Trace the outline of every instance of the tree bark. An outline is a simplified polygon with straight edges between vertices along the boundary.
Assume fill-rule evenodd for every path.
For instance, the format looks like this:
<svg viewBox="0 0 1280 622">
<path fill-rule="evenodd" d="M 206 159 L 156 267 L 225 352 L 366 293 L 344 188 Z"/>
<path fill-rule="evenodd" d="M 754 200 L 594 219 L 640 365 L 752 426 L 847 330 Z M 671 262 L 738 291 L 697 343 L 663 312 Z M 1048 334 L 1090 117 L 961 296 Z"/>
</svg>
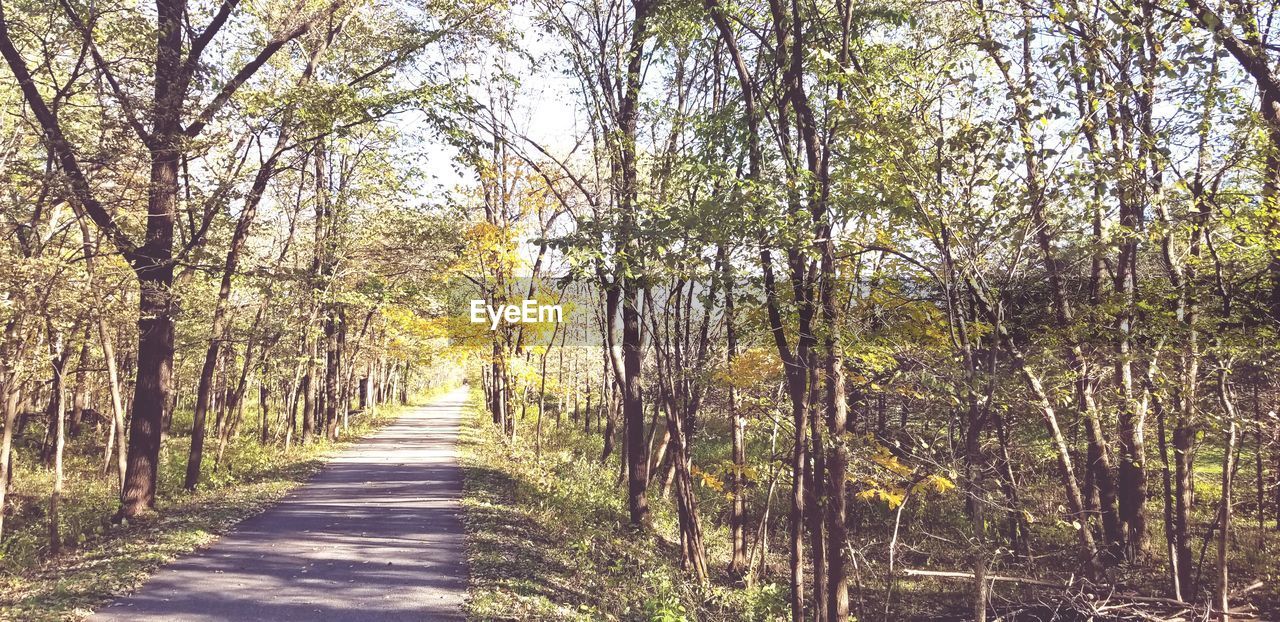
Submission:
<svg viewBox="0 0 1280 622">
<path fill-rule="evenodd" d="M 337 381 L 339 385 L 338 392 L 339 399 L 338 403 L 340 418 L 340 423 L 335 421 L 335 427 L 340 426 L 342 433 L 347 430 L 349 422 L 350 391 L 349 374 L 342 373 L 347 364 L 347 334 L 348 324 L 344 306 L 338 306 L 337 319 L 336 351 L 335 364 Z M 337 439 L 339 434 L 336 429 L 332 438 Z"/>
<path fill-rule="evenodd" d="M 315 372 L 317 353 L 316 340 L 304 334 L 304 343 L 307 350 L 307 358 L 305 362 L 306 371 L 302 381 L 302 442 L 305 444 L 310 442 L 314 433 L 315 425 L 316 402 L 315 397 L 316 391 Z M 304 327 L 304 331 L 310 332 L 311 325 Z"/>
<path fill-rule="evenodd" d="M 112 423 L 111 428 L 116 450 L 117 477 L 122 494 L 127 467 L 127 458 L 125 440 L 126 436 L 124 412 L 119 376 L 117 368 L 113 341 L 105 317 L 100 315 L 97 321 L 102 350 L 108 374 L 108 385 L 111 398 L 112 416 Z M 106 465 L 110 465 L 113 442 L 109 438 L 106 449 Z"/>
<path fill-rule="evenodd" d="M 57 555 L 61 550 L 60 519 L 59 511 L 64 482 L 63 459 L 66 435 L 65 391 L 63 379 L 68 355 L 64 352 L 65 346 L 61 332 L 54 329 L 52 320 L 49 320 L 49 354 L 55 379 L 51 388 L 50 425 L 54 432 L 53 469 L 53 480 L 48 509 L 48 519 L 49 551 L 50 555 Z M 8 484 L 0 482 L 0 487 Z"/>
<path fill-rule="evenodd" d="M 628 455 L 628 501 L 630 520 L 633 527 L 648 529 L 651 521 L 646 492 L 649 477 L 647 455 L 644 439 L 644 413 L 641 380 L 642 361 L 640 293 L 642 288 L 637 275 L 618 275 L 622 280 L 623 419 L 626 423 L 625 447 Z M 634 12 L 626 58 L 626 75 L 618 107 L 618 137 L 616 171 L 619 176 L 618 197 L 621 220 L 621 244 L 631 258 L 640 256 L 637 226 L 638 194 L 636 144 L 639 100 L 645 44 L 649 37 L 648 21 L 654 6 L 652 0 L 632 0 Z M 627 269 L 638 274 L 641 266 L 628 264 Z"/>
<path fill-rule="evenodd" d="M 264 364 L 262 371 L 262 377 L 259 382 L 258 400 L 259 404 L 260 432 L 259 440 L 260 444 L 264 445 L 268 444 L 269 440 L 269 394 L 266 365 Z"/>
<path fill-rule="evenodd" d="M 825 463 L 825 488 L 827 547 L 826 559 L 828 566 L 826 574 L 828 603 L 827 614 L 830 620 L 843 622 L 849 619 L 849 582 L 847 570 L 850 562 L 847 545 L 848 537 L 846 526 L 846 484 L 849 449 L 842 437 L 848 422 L 848 407 L 846 395 L 844 361 L 840 340 L 840 313 L 835 300 L 835 290 L 837 286 L 835 249 L 830 226 L 824 226 L 821 267 L 822 281 L 819 294 L 826 333 L 823 346 L 825 359 L 823 372 L 825 384 L 825 404 L 827 431 L 830 436 Z"/>
<path fill-rule="evenodd" d="M 91 331 L 91 324 L 86 322 L 84 326 L 76 371 L 74 377 L 74 392 L 68 424 L 68 434 L 73 438 L 79 435 L 82 423 L 84 411 L 88 408 L 89 392 L 90 392 L 88 368 L 91 361 L 90 339 Z"/>
<path fill-rule="evenodd" d="M 14 372 L 6 360 L 3 378 L 0 378 L 0 396 L 3 400 L 4 427 L 0 445 L 0 538 L 4 533 L 5 519 L 9 485 L 11 479 L 14 460 L 13 443 L 15 428 L 20 411 L 21 393 L 17 382 L 15 382 Z M 16 322 L 10 321 L 9 328 L 15 327 Z"/>
<path fill-rule="evenodd" d="M 63 337 L 61 331 L 56 330 L 51 324 L 52 320 L 48 319 L 49 348 L 58 347 L 57 360 L 52 361 L 48 403 L 45 409 L 45 415 L 48 421 L 45 436 L 41 446 L 41 463 L 47 468 L 53 468 L 59 430 L 64 426 L 66 382 L 65 369 L 71 355 L 70 350 L 66 348 L 62 342 Z"/>
<path fill-rule="evenodd" d="M 736 582 L 742 583 L 748 570 L 746 523 L 746 479 L 745 475 L 746 461 L 745 431 L 747 420 L 739 408 L 736 388 L 731 385 L 728 390 L 728 405 L 731 424 L 731 440 L 733 467 L 731 482 L 732 503 L 730 513 L 731 558 L 727 571 L 730 577 Z M 735 319 L 733 276 L 731 263 L 721 249 L 721 256 L 725 293 L 724 319 L 726 335 L 726 364 L 732 374 L 733 365 L 738 353 L 737 330 Z"/>
<path fill-rule="evenodd" d="M 1221 498 L 1219 515 L 1220 519 L 1220 528 L 1218 534 L 1215 603 L 1221 622 L 1229 622 L 1230 617 L 1229 597 L 1230 593 L 1228 556 L 1231 537 L 1232 499 L 1236 462 L 1236 449 L 1238 438 L 1238 430 L 1235 407 L 1229 378 L 1230 370 L 1224 365 L 1218 371 L 1218 397 L 1227 426 L 1222 463 Z"/>
</svg>

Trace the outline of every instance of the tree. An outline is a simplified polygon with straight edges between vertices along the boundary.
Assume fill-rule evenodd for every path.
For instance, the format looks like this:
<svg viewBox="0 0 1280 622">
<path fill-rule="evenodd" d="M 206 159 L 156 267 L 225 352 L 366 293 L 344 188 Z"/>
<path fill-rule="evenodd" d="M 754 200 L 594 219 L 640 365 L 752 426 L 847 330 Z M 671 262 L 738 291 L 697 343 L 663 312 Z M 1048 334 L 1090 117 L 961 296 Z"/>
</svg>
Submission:
<svg viewBox="0 0 1280 622">
<path fill-rule="evenodd" d="M 161 429 L 171 399 L 175 308 L 171 293 L 175 264 L 203 238 L 205 222 L 175 254 L 174 237 L 180 185 L 179 170 L 187 144 L 196 138 L 244 84 L 286 44 L 308 32 L 317 21 L 332 15 L 341 3 L 333 3 L 286 25 L 232 74 L 192 118 L 185 113 L 193 94 L 192 85 L 206 50 L 237 8 L 234 0 L 222 4 L 198 34 L 182 26 L 189 11 L 185 0 L 157 0 L 155 19 L 155 61 L 141 74 L 151 79 L 155 91 L 142 111 L 134 102 L 140 98 L 124 89 L 135 81 L 122 81 L 99 51 L 93 28 L 100 16 L 81 17 L 70 4 L 63 4 L 68 20 L 78 28 L 92 53 L 95 67 L 110 86 L 118 107 L 147 151 L 150 164 L 145 232 L 140 239 L 130 235 L 121 223 L 123 214 L 114 214 L 100 201 L 81 165 L 80 157 L 10 34 L 8 21 L 0 5 L 0 50 L 43 131 L 46 147 L 67 179 L 73 197 L 105 238 L 130 262 L 141 288 L 137 372 L 129 438 L 128 465 L 117 519 L 130 518 L 154 509 Z"/>
</svg>

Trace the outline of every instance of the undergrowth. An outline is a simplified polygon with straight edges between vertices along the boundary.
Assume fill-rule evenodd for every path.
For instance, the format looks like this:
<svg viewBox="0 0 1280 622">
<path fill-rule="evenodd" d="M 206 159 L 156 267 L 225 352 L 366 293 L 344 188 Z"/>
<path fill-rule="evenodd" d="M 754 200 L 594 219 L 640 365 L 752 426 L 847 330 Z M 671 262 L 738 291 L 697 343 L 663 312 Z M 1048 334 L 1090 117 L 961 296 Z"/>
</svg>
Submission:
<svg viewBox="0 0 1280 622">
<path fill-rule="evenodd" d="M 671 505 L 659 495 L 651 495 L 654 524 L 652 532 L 639 533 L 628 526 L 624 497 L 619 493 L 617 457 L 600 462 L 600 439 L 548 425 L 540 455 L 527 427 L 511 443 L 489 423 L 477 395 L 473 392 L 469 423 L 462 433 L 462 454 L 466 475 L 465 504 L 471 580 L 468 614 L 475 620 L 724 620 L 759 621 L 785 618 L 785 586 L 770 582 L 750 589 L 729 588 L 720 581 L 703 588 L 687 578 L 677 566 L 678 551 L 677 520 Z"/>
<path fill-rule="evenodd" d="M 18 454 L 4 547 L 0 552 L 0 621 L 78 620 L 115 597 L 139 587 L 157 567 L 181 555 L 208 545 L 241 520 L 260 512 L 320 469 L 330 454 L 393 419 L 399 408 L 386 406 L 369 415 L 353 415 L 347 432 L 337 443 L 321 439 L 284 450 L 279 443 L 260 445 L 257 429 L 244 429 L 229 445 L 215 469 L 216 438 L 208 442 L 200 489 L 192 494 L 181 489 L 190 437 L 173 435 L 163 440 L 156 515 L 113 525 L 110 519 L 117 506 L 117 484 L 102 473 L 101 449 L 88 429 L 81 440 L 68 445 L 64 494 L 59 512 L 63 551 L 57 555 L 49 555 L 47 496 L 53 473 L 38 465 L 33 446 Z M 176 413 L 174 431 L 180 431 L 189 413 Z M 35 430 L 29 437 L 40 439 Z M 254 421 L 247 412 L 245 422 Z"/>
</svg>

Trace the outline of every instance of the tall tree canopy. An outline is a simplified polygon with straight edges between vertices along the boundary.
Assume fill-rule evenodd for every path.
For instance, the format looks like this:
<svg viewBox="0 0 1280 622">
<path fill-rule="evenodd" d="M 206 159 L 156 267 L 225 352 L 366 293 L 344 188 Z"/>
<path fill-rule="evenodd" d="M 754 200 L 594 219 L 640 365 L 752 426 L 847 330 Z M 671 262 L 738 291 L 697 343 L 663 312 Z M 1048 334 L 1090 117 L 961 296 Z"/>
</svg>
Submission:
<svg viewBox="0 0 1280 622">
<path fill-rule="evenodd" d="M 934 612 L 987 620 L 1000 585 L 1076 585 L 1092 595 L 1122 589 L 1132 605 L 1185 602 L 1225 620 L 1243 604 L 1273 608 L 1278 597 L 1250 546 L 1274 546 L 1280 523 L 1280 390 L 1276 370 L 1280 301 L 1280 50 L 1273 31 L 1276 4 L 1246 0 L 961 0 L 956 2 L 748 0 L 447 1 L 329 0 L 98 2 L 0 1 L 0 344 L 0 539 L 40 536 L 39 556 L 75 540 L 58 508 L 82 499 L 63 462 L 96 455 L 94 477 L 118 483 L 117 523 L 165 511 L 156 498 L 222 484 L 244 438 L 280 447 L 339 439 L 361 413 L 410 396 L 461 368 L 473 374 L 498 440 L 510 447 L 576 447 L 575 459 L 612 468 L 628 533 L 667 552 L 687 575 L 693 617 L 711 617 L 724 590 L 757 595 L 773 615 L 828 621 L 918 615 L 900 596 L 905 581 L 938 581 L 949 596 Z M 566 308 L 563 321 L 469 323 L 470 299 L 501 305 L 529 300 Z M 43 510 L 9 482 L 24 471 L 52 474 Z M 181 462 L 179 481 L 166 481 L 165 461 Z"/>
</svg>

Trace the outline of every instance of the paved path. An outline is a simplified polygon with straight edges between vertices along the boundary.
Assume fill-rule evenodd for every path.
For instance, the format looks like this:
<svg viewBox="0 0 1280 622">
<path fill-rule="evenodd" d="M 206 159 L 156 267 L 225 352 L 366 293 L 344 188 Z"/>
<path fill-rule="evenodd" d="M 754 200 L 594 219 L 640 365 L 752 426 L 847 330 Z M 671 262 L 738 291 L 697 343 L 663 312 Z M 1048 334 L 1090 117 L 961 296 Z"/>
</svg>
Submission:
<svg viewBox="0 0 1280 622">
<path fill-rule="evenodd" d="M 90 618 L 94 621 L 292 621 L 382 621 L 461 620 L 467 580 L 460 501 L 462 478 L 455 446 L 467 391 L 459 388 L 424 407 L 410 409 L 396 421 L 334 458 L 321 472 L 265 512 L 244 521 L 209 548 L 163 567 L 137 592 L 112 604 Z"/>
</svg>

